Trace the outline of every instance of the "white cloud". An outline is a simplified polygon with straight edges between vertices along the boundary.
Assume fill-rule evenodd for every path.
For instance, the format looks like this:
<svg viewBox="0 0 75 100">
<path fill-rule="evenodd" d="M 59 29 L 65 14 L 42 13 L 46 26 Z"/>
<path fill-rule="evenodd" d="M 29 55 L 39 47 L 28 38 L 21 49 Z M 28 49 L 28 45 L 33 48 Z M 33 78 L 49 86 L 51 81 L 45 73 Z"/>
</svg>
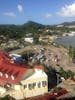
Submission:
<svg viewBox="0 0 75 100">
<path fill-rule="evenodd" d="M 16 16 L 17 15 L 13 12 L 4 12 L 3 15 L 6 16 L 12 17 L 15 18 Z"/>
<path fill-rule="evenodd" d="M 21 12 L 23 11 L 23 8 L 21 4 L 18 4 L 18 11 Z"/>
<path fill-rule="evenodd" d="M 51 18 L 53 16 L 49 13 L 46 13 L 45 16 L 45 18 Z"/>
<path fill-rule="evenodd" d="M 67 5 L 63 7 L 62 8 L 60 12 L 58 12 L 59 15 L 63 17 L 75 17 L 75 3 L 74 3 L 70 5 Z"/>
</svg>

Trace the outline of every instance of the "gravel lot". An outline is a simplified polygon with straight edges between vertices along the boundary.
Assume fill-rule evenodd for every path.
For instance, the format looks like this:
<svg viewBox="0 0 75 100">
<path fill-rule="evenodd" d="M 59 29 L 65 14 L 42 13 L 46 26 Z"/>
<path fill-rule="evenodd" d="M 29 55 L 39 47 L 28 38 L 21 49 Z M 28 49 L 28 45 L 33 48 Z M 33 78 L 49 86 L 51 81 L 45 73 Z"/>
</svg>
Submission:
<svg viewBox="0 0 75 100">
<path fill-rule="evenodd" d="M 68 54 L 68 52 L 65 48 L 61 47 L 47 46 L 36 45 L 34 46 L 28 46 L 22 49 L 19 49 L 14 51 L 8 52 L 11 53 L 16 53 L 29 52 L 30 53 L 31 52 L 35 53 L 33 54 L 35 55 L 29 58 L 31 64 L 37 64 L 37 62 L 41 62 L 39 63 L 44 64 L 48 66 L 49 68 L 51 66 L 57 70 L 61 69 L 59 68 L 62 67 L 66 70 L 70 70 L 74 72 L 75 72 L 75 68 L 72 63 L 72 61 Z"/>
</svg>

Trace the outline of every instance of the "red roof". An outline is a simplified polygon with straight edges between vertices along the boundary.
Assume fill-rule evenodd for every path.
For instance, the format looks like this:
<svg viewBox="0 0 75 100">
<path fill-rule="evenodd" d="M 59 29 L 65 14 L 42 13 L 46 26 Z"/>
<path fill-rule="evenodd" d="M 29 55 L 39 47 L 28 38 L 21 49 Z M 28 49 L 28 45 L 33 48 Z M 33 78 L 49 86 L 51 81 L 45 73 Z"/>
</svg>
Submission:
<svg viewBox="0 0 75 100">
<path fill-rule="evenodd" d="M 35 70 L 36 68 L 39 69 L 43 70 L 43 66 L 39 65 L 35 65 L 34 68 Z"/>
<path fill-rule="evenodd" d="M 1 51 L 0 52 L 0 85 L 3 85 L 7 83 L 15 84 L 19 83 L 25 73 L 28 69 L 26 65 L 15 64 L 17 63 L 13 62 L 13 64 L 9 56 L 5 53 Z"/>
<path fill-rule="evenodd" d="M 30 100 L 56 100 L 56 96 L 55 95 L 50 93 L 46 93 L 46 94 L 33 97 L 27 98 Z"/>
</svg>

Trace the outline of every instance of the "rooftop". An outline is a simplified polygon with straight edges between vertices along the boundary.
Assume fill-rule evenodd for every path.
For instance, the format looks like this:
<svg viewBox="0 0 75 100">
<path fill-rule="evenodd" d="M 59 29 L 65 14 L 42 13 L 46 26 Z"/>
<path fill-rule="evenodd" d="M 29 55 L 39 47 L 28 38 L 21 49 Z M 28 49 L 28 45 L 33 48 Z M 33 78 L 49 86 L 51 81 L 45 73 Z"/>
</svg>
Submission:
<svg viewBox="0 0 75 100">
<path fill-rule="evenodd" d="M 12 60 L 11 59 L 9 55 L 5 52 L 0 50 L 0 85 L 2 85 L 2 86 L 7 83 L 14 84 L 18 84 L 23 78 L 24 80 L 25 75 L 28 71 L 32 73 L 35 72 L 31 70 L 35 69 L 38 69 L 39 70 L 43 68 L 44 67 L 37 65 L 33 67 L 35 68 L 31 69 L 33 68 L 29 68 L 31 67 L 24 64 L 20 64 L 16 63 Z M 31 71 L 28 70 L 30 69 Z"/>
<path fill-rule="evenodd" d="M 8 54 L 2 51 L 0 51 L 0 85 L 3 85 L 7 83 L 16 84 L 20 81 L 25 73 L 28 69 L 28 66 L 26 65 L 21 64 L 23 65 L 19 64 L 18 64 L 11 60 Z"/>
</svg>

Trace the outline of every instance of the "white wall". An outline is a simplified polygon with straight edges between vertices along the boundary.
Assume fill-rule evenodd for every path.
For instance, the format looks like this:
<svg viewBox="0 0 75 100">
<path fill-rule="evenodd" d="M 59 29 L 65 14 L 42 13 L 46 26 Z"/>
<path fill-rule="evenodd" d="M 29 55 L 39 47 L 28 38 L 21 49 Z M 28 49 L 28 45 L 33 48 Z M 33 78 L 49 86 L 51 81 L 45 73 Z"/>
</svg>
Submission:
<svg viewBox="0 0 75 100">
<path fill-rule="evenodd" d="M 33 43 L 33 37 L 29 37 L 31 38 L 25 38 L 24 41 L 31 43 Z"/>
</svg>

